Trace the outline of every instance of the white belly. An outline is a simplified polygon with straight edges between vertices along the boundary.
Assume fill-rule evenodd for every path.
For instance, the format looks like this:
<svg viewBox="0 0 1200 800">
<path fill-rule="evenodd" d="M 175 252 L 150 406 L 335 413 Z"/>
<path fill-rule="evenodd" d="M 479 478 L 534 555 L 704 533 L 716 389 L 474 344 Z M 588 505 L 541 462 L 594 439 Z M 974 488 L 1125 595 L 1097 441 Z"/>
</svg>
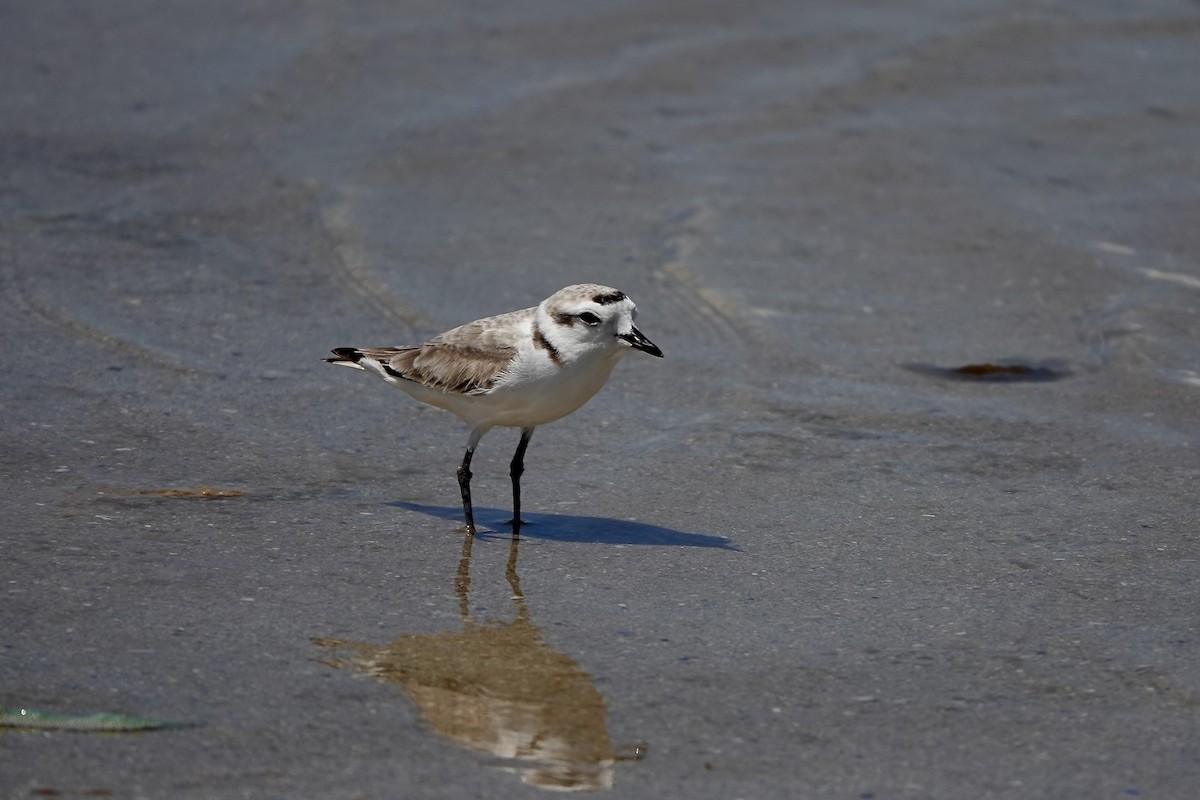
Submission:
<svg viewBox="0 0 1200 800">
<path fill-rule="evenodd" d="M 445 392 L 414 383 L 399 382 L 395 384 L 417 400 L 450 411 L 474 428 L 481 427 L 485 429 L 496 426 L 517 427 L 533 427 L 555 421 L 577 410 L 601 389 L 622 354 L 619 350 L 615 357 L 607 355 L 601 358 L 546 370 L 538 369 L 514 375 L 513 379 L 487 394 L 469 395 Z"/>
</svg>

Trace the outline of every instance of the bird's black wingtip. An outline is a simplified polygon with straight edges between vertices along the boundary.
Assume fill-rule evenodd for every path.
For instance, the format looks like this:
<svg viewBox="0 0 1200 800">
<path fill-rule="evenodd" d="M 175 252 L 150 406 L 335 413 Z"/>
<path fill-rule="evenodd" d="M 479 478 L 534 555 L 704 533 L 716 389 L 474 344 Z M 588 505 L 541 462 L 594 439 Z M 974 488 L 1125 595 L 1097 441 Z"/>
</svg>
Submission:
<svg viewBox="0 0 1200 800">
<path fill-rule="evenodd" d="M 347 362 L 358 363 L 363 356 L 362 352 L 356 348 L 349 347 L 333 348 L 331 352 L 335 354 L 336 358 L 326 358 L 322 360 L 327 363 L 340 363 Z"/>
</svg>

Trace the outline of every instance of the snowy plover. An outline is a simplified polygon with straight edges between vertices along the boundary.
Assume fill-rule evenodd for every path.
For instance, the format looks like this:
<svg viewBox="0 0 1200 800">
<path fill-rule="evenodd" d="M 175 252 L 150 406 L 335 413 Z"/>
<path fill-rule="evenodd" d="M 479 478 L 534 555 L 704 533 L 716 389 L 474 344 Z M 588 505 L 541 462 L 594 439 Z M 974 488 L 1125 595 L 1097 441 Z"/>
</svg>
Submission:
<svg viewBox="0 0 1200 800">
<path fill-rule="evenodd" d="M 457 472 L 467 532 L 475 533 L 470 490 L 470 462 L 480 438 L 494 426 L 521 428 L 520 440 L 510 466 L 513 495 L 513 533 L 520 529 L 520 480 L 525 452 L 535 427 L 560 419 L 579 408 L 603 387 L 617 361 L 635 349 L 660 358 L 663 353 L 634 326 L 636 306 L 623 292 L 594 283 L 565 287 L 534 307 L 478 320 L 446 332 L 419 346 L 372 348 L 336 348 L 326 362 L 371 371 L 419 401 L 450 411 L 471 426 L 466 452 Z"/>
</svg>

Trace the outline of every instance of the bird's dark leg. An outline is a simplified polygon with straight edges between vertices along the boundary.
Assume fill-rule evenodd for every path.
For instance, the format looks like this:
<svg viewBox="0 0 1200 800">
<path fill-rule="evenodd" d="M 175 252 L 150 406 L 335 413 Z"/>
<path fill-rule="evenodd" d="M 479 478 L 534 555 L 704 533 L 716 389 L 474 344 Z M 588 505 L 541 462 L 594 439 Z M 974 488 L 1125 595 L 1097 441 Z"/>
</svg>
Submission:
<svg viewBox="0 0 1200 800">
<path fill-rule="evenodd" d="M 510 464 L 510 474 L 513 491 L 513 516 L 511 522 L 514 535 L 518 534 L 522 523 L 520 516 L 521 505 L 520 494 L 520 479 L 524 469 L 523 461 L 525 453 L 532 435 L 534 427 L 522 429 L 520 440 L 513 458 Z"/>
<path fill-rule="evenodd" d="M 457 472 L 457 476 L 462 498 L 466 533 L 473 536 L 476 531 L 473 518 L 473 512 L 470 488 L 471 475 L 470 466 L 474 450 L 485 430 L 476 428 L 472 430 L 464 457 Z"/>
<path fill-rule="evenodd" d="M 457 471 L 457 476 L 462 498 L 464 516 L 467 533 L 472 535 L 476 532 L 473 519 L 473 512 L 470 488 L 470 482 L 472 474 L 469 468 L 474 450 L 468 449 L 465 453 L 463 460 Z"/>
</svg>

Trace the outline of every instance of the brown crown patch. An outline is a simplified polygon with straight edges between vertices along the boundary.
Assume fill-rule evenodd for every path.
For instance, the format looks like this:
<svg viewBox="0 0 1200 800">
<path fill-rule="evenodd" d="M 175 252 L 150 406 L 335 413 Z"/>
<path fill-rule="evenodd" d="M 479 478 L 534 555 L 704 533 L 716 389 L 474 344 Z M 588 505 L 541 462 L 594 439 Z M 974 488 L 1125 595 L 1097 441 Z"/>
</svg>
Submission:
<svg viewBox="0 0 1200 800">
<path fill-rule="evenodd" d="M 617 289 L 609 293 L 598 293 L 591 298 L 593 302 L 599 305 L 606 305 L 616 303 L 625 300 L 627 296 L 622 292 Z"/>
</svg>

